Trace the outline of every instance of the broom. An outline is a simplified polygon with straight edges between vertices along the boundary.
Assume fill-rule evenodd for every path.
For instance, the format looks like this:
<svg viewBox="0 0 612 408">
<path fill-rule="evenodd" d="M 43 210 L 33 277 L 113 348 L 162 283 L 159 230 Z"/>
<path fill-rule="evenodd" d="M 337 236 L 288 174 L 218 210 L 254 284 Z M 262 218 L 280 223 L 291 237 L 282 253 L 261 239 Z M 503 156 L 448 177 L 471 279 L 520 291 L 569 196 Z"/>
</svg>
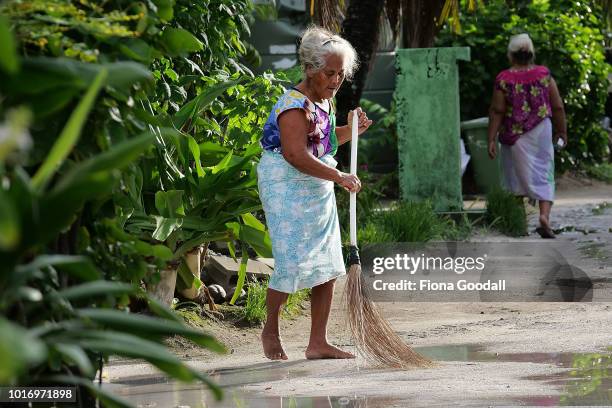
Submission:
<svg viewBox="0 0 612 408">
<path fill-rule="evenodd" d="M 350 243 L 348 259 L 349 270 L 344 293 L 347 308 L 349 327 L 358 350 L 365 357 L 392 368 L 429 367 L 434 365 L 431 361 L 412 350 L 393 330 L 370 299 L 366 287 L 362 284 L 359 251 L 357 245 L 356 218 L 356 193 L 351 192 L 349 204 L 350 220 Z M 350 173 L 356 176 L 357 164 L 358 114 L 353 110 Z"/>
</svg>

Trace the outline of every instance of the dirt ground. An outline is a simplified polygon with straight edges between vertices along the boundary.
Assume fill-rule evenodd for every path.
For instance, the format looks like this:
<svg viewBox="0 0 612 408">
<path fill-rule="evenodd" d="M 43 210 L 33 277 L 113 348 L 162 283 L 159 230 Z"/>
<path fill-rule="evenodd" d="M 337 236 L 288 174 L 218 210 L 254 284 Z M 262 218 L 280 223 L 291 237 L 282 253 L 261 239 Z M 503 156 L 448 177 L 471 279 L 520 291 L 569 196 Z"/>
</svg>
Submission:
<svg viewBox="0 0 612 408">
<path fill-rule="evenodd" d="M 227 322 L 207 322 L 207 328 L 231 350 L 227 355 L 216 356 L 197 350 L 183 342 L 174 341 L 173 346 L 179 356 L 196 368 L 209 372 L 230 396 L 218 404 L 205 391 L 173 385 L 160 386 L 160 375 L 148 365 L 123 361 L 113 361 L 107 370 L 105 380 L 127 398 L 144 406 L 245 406 L 254 407 L 309 406 L 324 407 L 347 406 L 429 406 L 612 405 L 612 380 L 608 373 L 612 365 L 612 303 L 421 303 L 397 302 L 378 304 L 385 316 L 396 331 L 411 345 L 440 362 L 439 367 L 405 371 L 380 368 L 362 358 L 340 361 L 310 361 L 303 359 L 309 332 L 309 310 L 299 317 L 282 321 L 282 336 L 289 360 L 284 362 L 270 362 L 264 358 L 259 340 L 259 328 L 247 327 L 239 328 Z M 566 176 L 558 182 L 557 199 L 553 208 L 552 221 L 554 228 L 573 226 L 556 238 L 577 244 L 595 241 L 612 255 L 612 208 L 596 209 L 606 202 L 612 203 L 612 185 Z M 344 281 L 339 279 L 329 326 L 330 341 L 351 351 L 355 351 L 346 329 L 341 296 Z M 605 278 L 608 290 L 612 291 L 612 258 L 604 256 L 595 275 Z M 479 231 L 473 240 L 509 240 L 490 231 Z M 144 395 L 153 384 L 158 393 L 155 405 L 149 405 Z M 529 214 L 530 232 L 535 229 L 537 214 L 535 210 Z M 533 234 L 518 240 L 525 241 L 541 239 Z"/>
</svg>

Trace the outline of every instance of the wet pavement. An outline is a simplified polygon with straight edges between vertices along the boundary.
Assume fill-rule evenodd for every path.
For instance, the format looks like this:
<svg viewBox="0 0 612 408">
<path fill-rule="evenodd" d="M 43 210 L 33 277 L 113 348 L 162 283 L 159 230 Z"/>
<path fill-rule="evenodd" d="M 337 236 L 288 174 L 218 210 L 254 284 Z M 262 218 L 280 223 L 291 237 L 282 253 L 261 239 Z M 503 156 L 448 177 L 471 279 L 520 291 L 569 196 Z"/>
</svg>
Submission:
<svg viewBox="0 0 612 408">
<path fill-rule="evenodd" d="M 549 373 L 525 376 L 520 379 L 538 383 L 541 389 L 547 390 L 539 394 L 522 395 L 515 393 L 505 393 L 503 388 L 511 388 L 510 384 L 499 383 L 500 390 L 491 389 L 491 395 L 472 399 L 466 398 L 461 389 L 448 390 L 438 404 L 430 400 L 424 404 L 410 395 L 403 397 L 401 392 L 389 392 L 389 396 L 374 394 L 368 389 L 359 389 L 359 381 L 348 395 L 326 395 L 325 378 L 321 378 L 321 395 L 298 396 L 267 395 L 265 391 L 270 390 L 276 382 L 299 381 L 317 374 L 313 362 L 302 360 L 280 363 L 268 362 L 242 367 L 214 370 L 208 374 L 224 391 L 224 400 L 216 401 L 206 387 L 198 384 L 183 384 L 171 381 L 163 376 L 145 376 L 113 379 L 106 387 L 139 407 L 148 408 L 188 407 L 192 408 L 217 407 L 293 407 L 298 408 L 367 407 L 445 406 L 453 399 L 451 394 L 456 393 L 453 403 L 462 406 L 518 406 L 612 406 L 612 346 L 598 353 L 492 353 L 483 345 L 468 345 L 470 344 L 416 348 L 422 353 L 450 368 L 457 375 L 461 375 L 463 367 L 484 364 L 498 364 L 500 372 L 504 370 L 507 363 L 532 364 L 544 365 L 553 368 Z M 356 363 L 351 376 L 367 376 L 379 371 L 395 371 L 358 367 Z M 432 380 L 436 371 L 422 370 L 425 378 L 411 378 L 405 380 L 407 387 L 416 382 Z M 444 384 L 444 378 L 439 378 L 440 384 Z"/>
</svg>

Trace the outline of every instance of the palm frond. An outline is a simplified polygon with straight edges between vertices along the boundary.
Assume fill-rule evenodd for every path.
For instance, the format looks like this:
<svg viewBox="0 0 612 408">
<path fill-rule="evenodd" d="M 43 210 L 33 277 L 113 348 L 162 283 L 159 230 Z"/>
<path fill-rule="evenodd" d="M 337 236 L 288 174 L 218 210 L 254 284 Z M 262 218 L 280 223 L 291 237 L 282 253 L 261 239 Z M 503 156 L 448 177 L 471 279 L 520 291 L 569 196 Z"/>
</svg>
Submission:
<svg viewBox="0 0 612 408">
<path fill-rule="evenodd" d="M 333 32 L 338 33 L 341 29 L 341 25 L 345 15 L 346 5 L 344 0 L 309 0 L 310 15 L 313 22 Z"/>
<path fill-rule="evenodd" d="M 450 26 L 452 31 L 456 33 L 461 33 L 460 16 L 460 0 L 445 0 L 440 16 L 436 22 L 438 26 L 442 26 L 446 21 L 450 19 Z M 467 0 L 467 8 L 469 12 L 475 12 L 482 0 Z M 612 2 L 612 0 L 605 0 L 609 2 Z"/>
</svg>

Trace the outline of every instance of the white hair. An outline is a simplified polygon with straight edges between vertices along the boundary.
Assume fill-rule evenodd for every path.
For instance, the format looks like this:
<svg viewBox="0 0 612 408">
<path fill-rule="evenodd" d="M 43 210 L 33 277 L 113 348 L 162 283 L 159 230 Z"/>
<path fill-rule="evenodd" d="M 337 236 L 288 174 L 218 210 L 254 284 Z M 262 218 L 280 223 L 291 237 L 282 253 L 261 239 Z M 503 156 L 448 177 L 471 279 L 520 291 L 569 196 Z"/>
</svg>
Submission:
<svg viewBox="0 0 612 408">
<path fill-rule="evenodd" d="M 316 26 L 309 26 L 301 37 L 301 43 L 298 52 L 303 73 L 309 68 L 318 71 L 323 69 L 325 65 L 327 56 L 331 54 L 341 55 L 343 61 L 345 78 L 350 80 L 353 76 L 358 66 L 358 57 L 356 52 L 352 45 L 345 39 L 323 28 Z"/>
<path fill-rule="evenodd" d="M 508 47 L 508 57 L 512 59 L 512 54 L 519 51 L 523 51 L 530 52 L 535 58 L 535 51 L 533 43 L 531 39 L 527 33 L 523 33 L 516 35 L 512 36 L 509 42 Z"/>
</svg>

